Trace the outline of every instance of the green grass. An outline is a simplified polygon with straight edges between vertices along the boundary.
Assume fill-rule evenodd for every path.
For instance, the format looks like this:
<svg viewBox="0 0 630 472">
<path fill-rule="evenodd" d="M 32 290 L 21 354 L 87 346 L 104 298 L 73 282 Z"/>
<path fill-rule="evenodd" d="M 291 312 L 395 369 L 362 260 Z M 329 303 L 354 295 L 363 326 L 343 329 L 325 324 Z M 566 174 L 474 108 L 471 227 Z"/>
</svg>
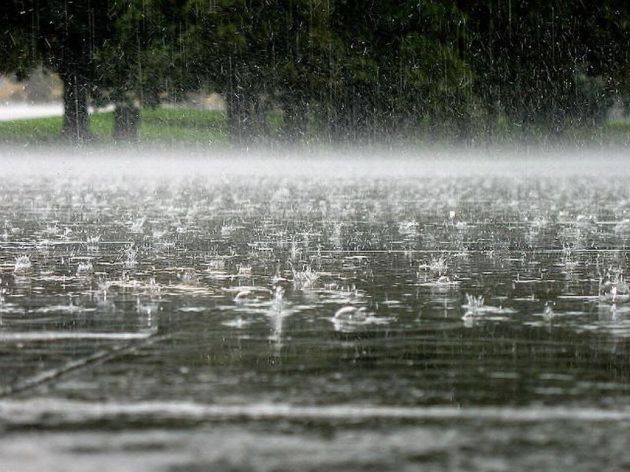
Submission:
<svg viewBox="0 0 630 472">
<path fill-rule="evenodd" d="M 202 110 L 186 108 L 158 108 L 142 110 L 139 131 L 139 144 L 190 144 L 196 146 L 219 145 L 228 143 L 229 139 L 224 112 L 220 111 Z M 0 143 L 23 145 L 42 145 L 64 143 L 60 133 L 62 117 L 46 118 L 24 119 L 5 122 L 0 122 Z M 590 143 L 620 145 L 630 145 L 630 120 L 619 120 L 610 122 L 601 127 L 568 129 L 559 137 L 559 143 Z M 91 115 L 90 128 L 93 135 L 95 144 L 112 144 L 113 112 L 102 112 Z M 268 116 L 268 125 L 272 137 L 279 137 L 279 131 L 282 125 L 282 116 L 277 112 L 271 112 Z M 499 131 L 494 141 L 505 143 L 519 142 L 519 135 L 510 127 Z M 427 136 L 419 135 L 416 144 L 440 141 L 439 137 L 433 136 L 430 141 Z M 545 141 L 541 131 L 541 142 Z"/>
<path fill-rule="evenodd" d="M 224 113 L 220 111 L 211 111 L 181 108 L 160 108 L 142 110 L 139 131 L 139 143 L 179 143 L 203 145 L 218 143 L 226 143 L 228 139 Z M 63 142 L 60 132 L 62 124 L 62 117 L 48 117 L 0 122 L 0 142 L 12 144 L 42 144 Z M 91 115 L 90 122 L 90 130 L 94 137 L 95 143 L 112 143 L 113 112 L 99 112 Z"/>
<path fill-rule="evenodd" d="M 53 118 L 22 119 L 18 120 L 0 122 L 0 140 L 4 142 L 44 142 L 55 141 L 59 139 L 59 132 L 61 125 L 61 118 Z"/>
<path fill-rule="evenodd" d="M 155 142 L 181 142 L 199 144 L 225 143 L 228 141 L 227 130 L 224 113 L 220 111 L 211 111 L 179 108 L 175 109 L 159 108 L 142 111 L 139 133 L 140 141 Z"/>
</svg>

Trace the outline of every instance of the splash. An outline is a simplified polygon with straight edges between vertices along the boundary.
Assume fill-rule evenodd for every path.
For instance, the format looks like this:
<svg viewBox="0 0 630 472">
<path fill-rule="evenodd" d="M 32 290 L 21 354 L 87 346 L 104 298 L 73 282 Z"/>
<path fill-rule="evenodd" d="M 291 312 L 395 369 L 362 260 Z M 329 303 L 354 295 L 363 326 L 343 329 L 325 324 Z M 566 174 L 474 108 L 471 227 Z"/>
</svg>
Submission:
<svg viewBox="0 0 630 472">
<path fill-rule="evenodd" d="M 123 264 L 125 268 L 131 268 L 135 267 L 137 263 L 137 259 L 138 249 L 133 247 L 129 247 L 125 250 L 125 254 L 126 258 Z"/>
<path fill-rule="evenodd" d="M 85 262 L 81 262 L 78 264 L 77 271 L 77 276 L 87 276 L 93 273 L 94 271 L 93 264 L 89 261 Z"/>
<path fill-rule="evenodd" d="M 32 264 L 29 256 L 23 255 L 16 258 L 14 266 L 14 273 L 17 275 L 27 275 L 31 272 Z"/>
<path fill-rule="evenodd" d="M 550 322 L 556 318 L 557 316 L 558 315 L 554 312 L 553 307 L 554 304 L 546 301 L 543 312 L 543 317 L 546 321 Z"/>
<path fill-rule="evenodd" d="M 292 282 L 296 289 L 301 289 L 310 288 L 318 281 L 320 277 L 319 273 L 315 271 L 310 266 L 306 266 L 301 270 L 295 270 L 292 266 L 291 268 L 293 277 Z"/>
<path fill-rule="evenodd" d="M 623 303 L 630 300 L 630 288 L 627 282 L 621 269 L 609 269 L 604 277 L 601 277 L 599 283 L 599 295 L 601 301 L 613 303 Z"/>
</svg>

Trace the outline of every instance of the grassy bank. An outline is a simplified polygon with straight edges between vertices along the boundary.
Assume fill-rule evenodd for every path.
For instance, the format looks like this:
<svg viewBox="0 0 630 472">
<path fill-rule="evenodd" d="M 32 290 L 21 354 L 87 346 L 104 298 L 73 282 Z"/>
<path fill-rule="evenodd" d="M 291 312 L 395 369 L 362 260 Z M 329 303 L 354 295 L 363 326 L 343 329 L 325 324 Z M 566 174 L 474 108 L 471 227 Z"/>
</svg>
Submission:
<svg viewBox="0 0 630 472">
<path fill-rule="evenodd" d="M 185 143 L 205 145 L 226 143 L 228 139 L 224 113 L 220 111 L 179 108 L 142 109 L 139 130 L 139 143 Z M 0 122 L 0 142 L 11 144 L 37 144 L 58 143 L 62 141 L 60 134 L 62 123 L 62 117 L 47 117 Z M 112 142 L 113 112 L 99 112 L 91 115 L 90 128 L 97 144 L 106 144 Z"/>
<path fill-rule="evenodd" d="M 203 146 L 227 144 L 229 140 L 224 112 L 213 110 L 202 110 L 186 108 L 159 108 L 142 110 L 139 131 L 139 143 L 155 145 L 181 144 L 188 145 Z M 483 137 L 471 140 L 477 145 L 491 144 L 506 145 L 527 142 L 538 144 L 630 145 L 630 120 L 619 120 L 606 123 L 603 127 L 571 129 L 558 136 L 551 138 L 540 132 L 540 137 L 526 138 L 519 134 L 517 128 L 507 128 L 491 138 Z M 62 117 L 48 117 L 0 122 L 0 143 L 19 145 L 30 145 L 63 144 L 63 139 L 60 135 Z M 91 115 L 90 128 L 93 135 L 95 144 L 112 144 L 113 112 L 100 112 Z M 419 131 L 417 138 L 409 141 L 413 145 L 427 145 L 434 146 L 441 142 L 445 144 L 449 142 L 448 137 L 433 136 L 429 137 Z M 269 117 L 268 125 L 273 134 L 278 136 L 282 120 L 281 115 L 272 112 Z"/>
</svg>

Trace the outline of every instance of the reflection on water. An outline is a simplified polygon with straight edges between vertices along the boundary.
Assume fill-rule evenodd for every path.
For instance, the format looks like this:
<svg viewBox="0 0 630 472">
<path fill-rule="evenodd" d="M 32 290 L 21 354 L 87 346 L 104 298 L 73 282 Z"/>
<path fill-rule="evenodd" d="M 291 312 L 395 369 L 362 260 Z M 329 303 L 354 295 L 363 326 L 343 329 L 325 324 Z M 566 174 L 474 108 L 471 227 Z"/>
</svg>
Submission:
<svg viewBox="0 0 630 472">
<path fill-rule="evenodd" d="M 442 175 L 350 175 L 332 177 L 280 174 L 245 175 L 225 173 L 126 178 L 111 174 L 101 177 L 8 176 L 0 182 L 0 388 L 0 421 L 8 431 L 0 455 L 15 454 L 29 440 L 31 426 L 50 431 L 45 451 L 55 460 L 62 460 L 52 445 L 60 443 L 67 457 L 82 457 L 68 445 L 77 440 L 66 428 L 85 428 L 84 447 L 103 455 L 108 450 L 101 437 L 110 427 L 155 429 L 160 450 L 188 436 L 190 424 L 220 423 L 223 454 L 199 456 L 197 463 L 168 463 L 191 471 L 208 465 L 241 467 L 229 441 L 259 441 L 258 454 L 275 448 L 264 435 L 279 438 L 291 452 L 265 464 L 264 470 L 295 468 L 329 449 L 337 452 L 325 460 L 338 467 L 369 463 L 361 460 L 342 462 L 343 451 L 319 435 L 333 434 L 369 457 L 371 439 L 385 440 L 385 425 L 393 421 L 390 446 L 407 451 L 399 464 L 385 450 L 374 461 L 385 469 L 422 462 L 433 466 L 489 470 L 490 455 L 464 454 L 465 447 L 484 449 L 473 431 L 492 442 L 505 431 L 520 467 L 552 464 L 553 455 L 534 456 L 527 437 L 566 438 L 567 422 L 592 426 L 612 442 L 602 421 L 628 422 L 630 368 L 627 361 L 630 332 L 630 290 L 627 283 L 630 194 L 627 178 L 497 175 L 490 173 Z M 578 433 L 557 446 L 557 454 L 578 459 L 575 446 L 589 437 Z M 300 451 L 285 438 L 279 420 L 291 423 L 291 430 L 312 446 Z M 440 444 L 419 450 L 404 435 L 442 438 Z M 129 471 L 134 467 L 133 453 L 111 442 Z M 507 449 L 498 448 L 493 470 L 501 470 L 510 458 Z M 142 449 L 147 464 L 160 464 L 161 453 Z"/>
</svg>

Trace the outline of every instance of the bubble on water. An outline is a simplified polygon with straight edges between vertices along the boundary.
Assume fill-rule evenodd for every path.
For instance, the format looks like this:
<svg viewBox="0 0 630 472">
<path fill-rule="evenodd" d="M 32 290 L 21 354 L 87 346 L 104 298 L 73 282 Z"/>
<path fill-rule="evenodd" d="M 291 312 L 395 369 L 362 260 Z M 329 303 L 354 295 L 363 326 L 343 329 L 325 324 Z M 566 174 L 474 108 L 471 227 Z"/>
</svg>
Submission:
<svg viewBox="0 0 630 472">
<path fill-rule="evenodd" d="M 378 316 L 374 313 L 369 311 L 366 307 L 349 305 L 340 308 L 335 312 L 331 320 L 334 326 L 335 331 L 346 332 L 352 332 L 371 325 L 379 325 L 388 324 L 394 318 Z"/>
<path fill-rule="evenodd" d="M 367 309 L 364 307 L 346 306 L 339 309 L 334 313 L 333 318 L 336 320 L 355 320 L 360 321 L 365 319 L 367 315 Z"/>
<path fill-rule="evenodd" d="M 258 287 L 249 287 L 238 291 L 236 295 L 233 300 L 237 305 L 242 305 L 248 303 L 254 303 L 262 301 L 266 302 L 267 306 L 272 297 L 273 293 L 272 291 L 266 288 Z"/>
</svg>

